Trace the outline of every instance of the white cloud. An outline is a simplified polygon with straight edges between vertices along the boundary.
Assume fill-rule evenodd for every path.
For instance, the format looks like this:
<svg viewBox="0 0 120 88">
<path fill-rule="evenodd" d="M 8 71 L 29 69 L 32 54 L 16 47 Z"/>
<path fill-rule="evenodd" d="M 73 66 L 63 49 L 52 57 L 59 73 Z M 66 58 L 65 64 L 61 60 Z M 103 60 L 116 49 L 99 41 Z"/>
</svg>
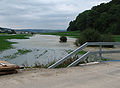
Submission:
<svg viewBox="0 0 120 88">
<path fill-rule="evenodd" d="M 68 27 L 68 23 L 72 20 L 74 20 L 77 15 L 83 11 L 91 8 L 92 6 L 97 5 L 101 3 L 111 1 L 109 0 L 1 0 L 0 3 L 0 26 L 4 27 L 19 28 L 39 28 L 56 29 L 66 29 Z"/>
</svg>

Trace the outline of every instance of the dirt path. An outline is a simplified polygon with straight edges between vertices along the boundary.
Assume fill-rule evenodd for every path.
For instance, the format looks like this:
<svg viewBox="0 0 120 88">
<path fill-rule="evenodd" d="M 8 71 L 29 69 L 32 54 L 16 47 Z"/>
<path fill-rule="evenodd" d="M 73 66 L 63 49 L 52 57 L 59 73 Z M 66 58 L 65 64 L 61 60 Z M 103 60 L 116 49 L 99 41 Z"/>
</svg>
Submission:
<svg viewBox="0 0 120 88">
<path fill-rule="evenodd" d="M 111 63 L 106 63 L 95 65 L 80 67 L 67 68 L 61 69 L 28 69 L 18 73 L 18 74 L 4 76 L 0 76 L 0 88 L 119 88 L 120 86 L 120 62 L 109 62 Z"/>
</svg>

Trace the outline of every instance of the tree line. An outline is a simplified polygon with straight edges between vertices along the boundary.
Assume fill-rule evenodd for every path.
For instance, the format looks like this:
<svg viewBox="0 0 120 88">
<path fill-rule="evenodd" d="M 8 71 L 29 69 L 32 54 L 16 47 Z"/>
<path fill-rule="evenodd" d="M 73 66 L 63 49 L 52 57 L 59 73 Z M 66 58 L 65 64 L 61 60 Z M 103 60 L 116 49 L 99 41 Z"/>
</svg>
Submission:
<svg viewBox="0 0 120 88">
<path fill-rule="evenodd" d="M 98 31 L 103 34 L 109 33 L 114 34 L 120 34 L 120 0 L 113 0 L 108 3 L 103 3 L 97 6 L 92 7 L 91 10 L 87 10 L 81 13 L 77 16 L 75 20 L 74 20 L 69 23 L 69 28 L 68 26 L 67 31 L 74 31 L 78 30 L 82 31 L 86 29 L 94 29 Z"/>
</svg>

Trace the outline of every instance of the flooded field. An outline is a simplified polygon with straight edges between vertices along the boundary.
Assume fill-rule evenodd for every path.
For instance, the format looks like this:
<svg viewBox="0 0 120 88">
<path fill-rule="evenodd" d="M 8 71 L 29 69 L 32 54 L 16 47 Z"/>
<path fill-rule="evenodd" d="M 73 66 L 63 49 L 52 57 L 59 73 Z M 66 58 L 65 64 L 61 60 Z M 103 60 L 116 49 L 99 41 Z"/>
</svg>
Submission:
<svg viewBox="0 0 120 88">
<path fill-rule="evenodd" d="M 44 64 L 54 60 L 55 59 L 60 59 L 69 53 L 70 51 L 75 49 L 76 48 L 74 44 L 75 40 L 75 38 L 68 38 L 68 42 L 66 43 L 59 43 L 59 36 L 46 35 L 42 35 L 36 34 L 38 35 L 33 35 L 33 36 L 29 38 L 31 39 L 13 39 L 8 41 L 17 42 L 17 44 L 13 44 L 14 48 L 12 49 L 7 50 L 2 52 L 0 52 L 0 58 L 1 60 L 5 60 L 11 63 L 18 64 L 16 65 L 21 65 L 34 66 L 36 62 L 38 62 Z"/>
</svg>

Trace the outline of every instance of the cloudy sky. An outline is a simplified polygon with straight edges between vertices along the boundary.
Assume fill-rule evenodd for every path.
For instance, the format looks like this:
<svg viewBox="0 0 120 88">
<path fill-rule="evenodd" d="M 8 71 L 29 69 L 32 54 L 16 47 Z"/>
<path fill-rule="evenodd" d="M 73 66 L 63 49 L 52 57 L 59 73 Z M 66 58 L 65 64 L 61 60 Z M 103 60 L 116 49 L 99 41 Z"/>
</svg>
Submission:
<svg viewBox="0 0 120 88">
<path fill-rule="evenodd" d="M 42 29 L 65 29 L 67 28 L 70 21 L 75 19 L 77 15 L 85 10 L 87 10 L 91 8 L 93 6 L 97 5 L 101 3 L 105 3 L 110 1 L 112 0 L 0 0 L 0 27 L 15 28 L 19 29 L 23 28 Z"/>
</svg>

